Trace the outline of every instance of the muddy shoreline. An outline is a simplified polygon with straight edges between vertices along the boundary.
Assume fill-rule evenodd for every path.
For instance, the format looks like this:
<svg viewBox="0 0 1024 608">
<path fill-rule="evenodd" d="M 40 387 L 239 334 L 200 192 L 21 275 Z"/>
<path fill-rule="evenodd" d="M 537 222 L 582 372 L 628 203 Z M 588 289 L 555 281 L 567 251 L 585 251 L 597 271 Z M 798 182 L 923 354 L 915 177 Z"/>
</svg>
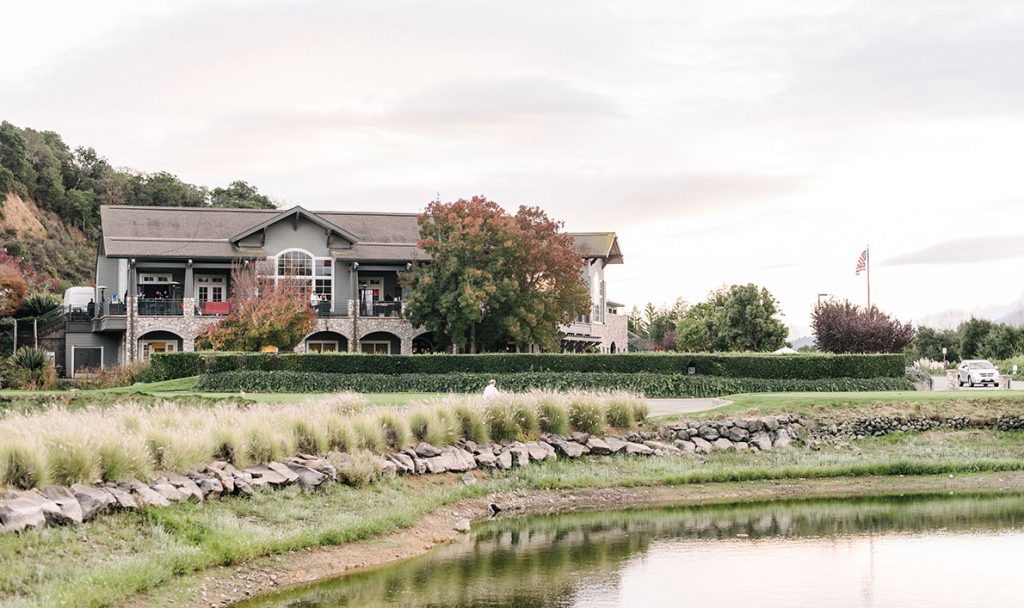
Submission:
<svg viewBox="0 0 1024 608">
<path fill-rule="evenodd" d="M 130 608 L 169 606 L 199 607 L 226 606 L 266 593 L 338 577 L 358 570 L 385 565 L 417 556 L 458 536 L 455 526 L 462 519 L 477 523 L 490 517 L 489 505 L 492 501 L 502 507 L 501 517 L 616 509 L 866 496 L 977 492 L 1024 492 L 1024 475 L 1023 471 L 952 476 L 886 477 L 781 480 L 687 485 L 540 491 L 517 491 L 464 500 L 441 509 L 423 518 L 415 525 L 375 539 L 272 556 L 235 566 L 218 568 L 187 576 L 118 604 Z"/>
</svg>

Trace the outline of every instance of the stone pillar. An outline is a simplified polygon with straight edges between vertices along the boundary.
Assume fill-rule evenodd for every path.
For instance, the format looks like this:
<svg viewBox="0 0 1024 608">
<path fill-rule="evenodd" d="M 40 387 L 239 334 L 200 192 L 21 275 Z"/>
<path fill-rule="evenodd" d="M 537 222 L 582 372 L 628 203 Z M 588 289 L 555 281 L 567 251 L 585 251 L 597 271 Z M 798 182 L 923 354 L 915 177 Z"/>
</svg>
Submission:
<svg viewBox="0 0 1024 608">
<path fill-rule="evenodd" d="M 194 299 L 190 296 L 185 296 L 182 301 L 183 315 L 184 318 L 190 318 L 195 317 L 195 303 Z"/>
<path fill-rule="evenodd" d="M 400 337 L 400 354 L 405 355 L 412 355 L 412 346 L 413 338 L 407 335 Z"/>
<path fill-rule="evenodd" d="M 188 299 L 194 298 L 194 275 L 191 261 L 186 265 L 185 273 L 183 294 L 183 298 Z"/>
</svg>

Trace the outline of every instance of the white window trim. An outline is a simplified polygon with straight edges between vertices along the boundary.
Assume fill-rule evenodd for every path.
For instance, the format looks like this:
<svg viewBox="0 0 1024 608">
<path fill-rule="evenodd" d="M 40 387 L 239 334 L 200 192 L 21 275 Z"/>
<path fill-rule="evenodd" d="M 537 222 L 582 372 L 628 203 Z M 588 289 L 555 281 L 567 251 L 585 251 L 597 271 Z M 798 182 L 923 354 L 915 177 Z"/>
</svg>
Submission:
<svg viewBox="0 0 1024 608">
<path fill-rule="evenodd" d="M 78 376 L 75 364 L 76 353 L 79 348 L 86 349 L 93 349 L 100 348 L 100 367 L 101 369 L 105 368 L 105 357 L 104 346 L 87 346 L 73 345 L 72 350 L 71 373 L 73 378 Z"/>
<path fill-rule="evenodd" d="M 207 278 L 213 280 L 202 287 L 208 287 L 212 291 L 213 287 L 221 287 L 222 300 L 206 300 L 209 302 L 227 302 L 229 298 L 227 292 L 227 278 L 225 275 L 213 274 L 207 274 L 196 274 L 194 278 L 194 292 L 196 301 L 199 301 L 200 278 Z"/>
<path fill-rule="evenodd" d="M 174 344 L 174 350 L 168 352 L 180 352 L 178 345 L 178 340 L 174 339 L 139 339 L 139 345 L 140 357 L 143 361 L 148 360 L 145 347 L 152 344 L 165 344 L 163 345 Z"/>
<path fill-rule="evenodd" d="M 276 283 L 282 278 L 287 278 L 294 280 L 309 279 L 309 289 L 312 291 L 316 289 L 316 280 L 326 280 L 330 281 L 330 290 L 331 302 L 335 301 L 335 292 L 336 288 L 335 273 L 336 260 L 331 256 L 316 256 L 311 252 L 307 250 L 299 248 L 291 248 L 280 251 L 269 259 L 273 259 L 273 277 Z M 308 256 L 312 260 L 311 273 L 308 277 L 290 277 L 278 274 L 278 264 L 280 256 L 292 252 L 299 252 Z M 317 262 L 331 261 L 331 267 L 329 275 L 324 276 L 317 276 L 316 272 Z"/>
<path fill-rule="evenodd" d="M 138 281 L 140 285 L 163 285 L 173 283 L 173 273 L 151 272 L 140 272 Z M 154 279 L 158 277 L 164 277 L 168 280 L 164 281 L 148 280 L 146 279 Z"/>
<path fill-rule="evenodd" d="M 360 352 L 362 352 L 363 345 L 386 345 L 388 351 L 384 354 L 392 355 L 391 348 L 392 345 L 390 340 L 360 340 Z M 377 352 L 372 354 L 378 354 Z"/>
</svg>

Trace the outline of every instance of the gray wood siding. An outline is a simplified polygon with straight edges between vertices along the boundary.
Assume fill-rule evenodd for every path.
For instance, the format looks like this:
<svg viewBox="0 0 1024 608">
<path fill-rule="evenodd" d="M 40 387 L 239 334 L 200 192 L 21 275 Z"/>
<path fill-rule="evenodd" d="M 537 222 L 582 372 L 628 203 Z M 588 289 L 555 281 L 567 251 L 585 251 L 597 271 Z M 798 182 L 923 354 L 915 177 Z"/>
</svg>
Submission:
<svg viewBox="0 0 1024 608">
<path fill-rule="evenodd" d="M 283 251 L 291 249 L 302 249 L 318 257 L 326 257 L 330 255 L 327 245 L 327 236 L 324 229 L 306 220 L 300 220 L 297 226 L 289 219 L 268 227 L 264 250 L 268 256 L 274 256 Z"/>
<path fill-rule="evenodd" d="M 98 288 L 101 286 L 106 287 L 105 292 L 105 297 L 109 298 L 113 293 L 117 293 L 119 298 L 124 295 L 125 286 L 120 284 L 119 279 L 118 264 L 118 260 L 109 258 L 103 255 L 98 255 L 96 265 L 96 281 L 95 285 L 96 289 L 94 299 L 98 306 L 101 301 L 100 293 Z"/>
<path fill-rule="evenodd" d="M 121 334 L 81 333 L 67 333 L 65 343 L 65 355 L 66 375 L 70 376 L 73 364 L 73 351 L 75 347 L 103 347 L 103 366 L 108 367 L 118 365 L 121 345 Z"/>
<path fill-rule="evenodd" d="M 334 261 L 334 311 L 337 313 L 343 313 L 347 311 L 348 301 L 353 298 L 352 289 L 352 273 L 351 264 L 347 262 Z"/>
</svg>

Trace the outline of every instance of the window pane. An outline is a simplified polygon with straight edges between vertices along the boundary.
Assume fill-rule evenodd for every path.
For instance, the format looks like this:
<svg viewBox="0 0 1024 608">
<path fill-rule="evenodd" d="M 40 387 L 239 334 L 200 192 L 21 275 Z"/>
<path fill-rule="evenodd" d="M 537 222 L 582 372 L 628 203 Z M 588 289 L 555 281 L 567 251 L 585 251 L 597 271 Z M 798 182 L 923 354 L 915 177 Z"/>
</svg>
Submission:
<svg viewBox="0 0 1024 608">
<path fill-rule="evenodd" d="M 310 276 L 312 273 L 312 261 L 311 257 L 301 252 L 294 251 L 281 254 L 278 258 L 278 276 Z"/>
<path fill-rule="evenodd" d="M 331 289 L 332 281 L 328 279 L 316 279 L 315 282 L 316 283 L 315 288 L 317 293 L 321 299 L 331 300 Z"/>
<path fill-rule="evenodd" d="M 321 277 L 330 277 L 332 268 L 332 260 L 318 260 L 315 265 L 316 271 L 316 276 Z"/>
</svg>

